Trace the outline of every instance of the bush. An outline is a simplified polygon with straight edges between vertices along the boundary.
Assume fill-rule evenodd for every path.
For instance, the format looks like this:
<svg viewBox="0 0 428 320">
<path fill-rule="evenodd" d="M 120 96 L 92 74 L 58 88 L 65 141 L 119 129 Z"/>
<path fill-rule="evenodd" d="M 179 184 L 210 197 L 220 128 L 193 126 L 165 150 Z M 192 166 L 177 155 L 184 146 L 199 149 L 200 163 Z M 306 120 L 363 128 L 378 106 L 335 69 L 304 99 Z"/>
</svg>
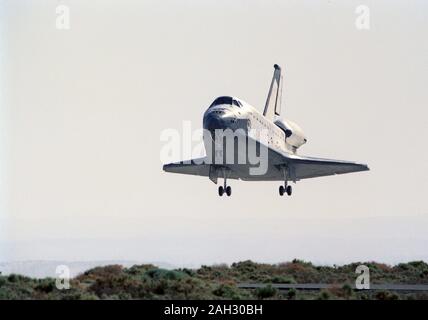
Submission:
<svg viewBox="0 0 428 320">
<path fill-rule="evenodd" d="M 258 266 L 259 265 L 249 260 L 245 260 L 247 261 L 237 262 L 239 263 L 233 263 L 231 266 L 231 268 L 236 270 L 244 274 L 254 272 L 257 268 Z"/>
<path fill-rule="evenodd" d="M 322 290 L 319 295 L 318 298 L 320 300 L 329 300 L 331 297 L 330 293 L 328 291 L 324 290 Z"/>
<path fill-rule="evenodd" d="M 211 291 L 212 289 L 211 287 L 206 285 L 206 283 L 196 278 L 187 277 L 176 281 L 169 281 L 169 286 L 167 291 L 169 298 L 178 299 L 212 299 Z"/>
<path fill-rule="evenodd" d="M 376 299 L 379 300 L 398 300 L 399 298 L 397 294 L 388 292 L 389 291 L 379 291 L 375 296 Z"/>
<path fill-rule="evenodd" d="M 270 279 L 272 283 L 279 284 L 292 284 L 296 283 L 295 278 L 291 276 L 278 275 L 276 276 L 275 276 Z"/>
<path fill-rule="evenodd" d="M 36 286 L 35 289 L 44 293 L 49 293 L 53 291 L 55 287 L 55 280 L 51 279 L 48 278 L 48 279 L 39 280 L 39 282 Z"/>
<path fill-rule="evenodd" d="M 7 279 L 9 282 L 13 283 L 18 282 L 19 278 L 19 276 L 15 274 L 10 274 Z"/>
<path fill-rule="evenodd" d="M 96 267 L 85 272 L 83 276 L 90 276 L 91 278 L 104 277 L 116 275 L 115 276 L 122 274 L 123 268 L 121 265 L 107 265 L 109 266 L 97 267 Z M 81 275 L 79 278 L 82 277 Z"/>
<path fill-rule="evenodd" d="M 69 291 L 68 289 L 67 291 L 63 292 L 61 296 L 60 295 L 61 300 L 97 300 L 99 299 L 95 294 L 83 292 L 78 292 L 74 291 L 70 292 Z"/>
<path fill-rule="evenodd" d="M 101 278 L 97 278 L 93 284 L 89 286 L 88 291 L 95 293 L 98 297 L 102 297 L 104 295 L 108 296 L 112 295 L 117 294 L 124 291 L 130 291 L 134 292 L 134 285 L 133 287 L 134 282 L 129 278 L 122 276 L 111 275 Z"/>
<path fill-rule="evenodd" d="M 216 296 L 227 299 L 233 299 L 237 300 L 242 298 L 238 288 L 234 286 L 227 284 L 221 284 L 213 290 L 213 294 Z"/>
<path fill-rule="evenodd" d="M 352 297 L 353 293 L 353 289 L 352 288 L 349 284 L 344 284 L 346 285 L 343 285 L 342 289 L 343 293 L 343 297 L 347 299 L 350 299 L 348 298 Z"/>
<path fill-rule="evenodd" d="M 162 269 L 155 268 L 147 271 L 146 274 L 147 275 L 151 278 L 156 279 L 178 280 L 183 278 L 188 275 L 187 274 L 183 272 L 179 271 Z"/>
<path fill-rule="evenodd" d="M 291 289 L 289 289 L 287 293 L 287 299 L 289 300 L 293 300 L 295 299 L 297 295 L 297 291 L 293 288 Z"/>
<path fill-rule="evenodd" d="M 146 264 L 142 265 L 134 265 L 130 268 L 126 270 L 127 273 L 132 275 L 136 275 L 145 274 L 147 271 L 152 269 L 156 269 L 157 268 L 153 265 L 149 264 Z"/>
<path fill-rule="evenodd" d="M 274 297 L 277 293 L 277 289 L 271 286 L 272 285 L 267 285 L 267 286 L 259 288 L 256 291 L 256 295 L 258 299 L 264 299 Z"/>
<path fill-rule="evenodd" d="M 182 268 L 184 269 L 179 269 L 178 271 L 182 272 L 192 277 L 196 275 L 196 274 L 193 270 L 186 268 Z"/>
<path fill-rule="evenodd" d="M 428 264 L 423 261 L 412 261 L 407 264 L 417 269 L 419 269 L 423 270 L 428 269 Z"/>
<path fill-rule="evenodd" d="M 160 281 L 158 281 L 154 284 L 153 291 L 156 295 L 164 295 L 166 290 L 168 286 L 168 284 L 166 280 L 164 279 L 160 279 Z"/>
</svg>

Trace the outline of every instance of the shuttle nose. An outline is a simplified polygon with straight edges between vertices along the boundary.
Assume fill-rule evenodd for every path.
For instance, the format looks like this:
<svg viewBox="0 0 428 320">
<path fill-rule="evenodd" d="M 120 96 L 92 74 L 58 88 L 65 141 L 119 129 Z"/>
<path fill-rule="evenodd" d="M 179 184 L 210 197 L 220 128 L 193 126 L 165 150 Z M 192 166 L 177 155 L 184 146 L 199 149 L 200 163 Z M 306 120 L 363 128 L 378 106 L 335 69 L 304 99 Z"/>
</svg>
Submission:
<svg viewBox="0 0 428 320">
<path fill-rule="evenodd" d="M 224 129 L 224 120 L 222 115 L 217 113 L 208 113 L 204 118 L 203 123 L 203 127 L 208 130 L 213 134 L 214 134 L 215 130 L 218 129 Z"/>
</svg>

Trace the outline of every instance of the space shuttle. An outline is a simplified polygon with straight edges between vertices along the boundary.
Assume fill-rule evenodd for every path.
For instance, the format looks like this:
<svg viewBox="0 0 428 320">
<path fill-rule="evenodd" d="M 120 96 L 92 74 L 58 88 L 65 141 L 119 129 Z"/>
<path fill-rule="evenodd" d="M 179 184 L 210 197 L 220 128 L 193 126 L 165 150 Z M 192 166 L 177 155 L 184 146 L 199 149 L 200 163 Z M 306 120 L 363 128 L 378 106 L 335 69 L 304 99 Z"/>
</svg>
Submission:
<svg viewBox="0 0 428 320">
<path fill-rule="evenodd" d="M 223 184 L 218 187 L 218 196 L 231 196 L 232 192 L 231 186 L 227 184 L 228 180 L 259 181 L 280 181 L 281 184 L 278 189 L 280 196 L 293 194 L 290 182 L 295 183 L 300 180 L 369 170 L 367 165 L 349 161 L 337 160 L 303 156 L 298 153 L 299 148 L 308 141 L 302 129 L 295 123 L 281 116 L 283 77 L 281 67 L 275 64 L 272 80 L 269 89 L 263 113 L 243 100 L 232 96 L 221 96 L 215 99 L 203 114 L 203 127 L 208 136 L 204 138 L 205 148 L 207 152 L 206 157 L 166 164 L 162 168 L 167 172 L 201 176 L 207 177 L 217 185 L 219 179 L 223 179 Z M 251 150 L 258 152 L 260 159 L 264 164 L 263 172 L 255 172 L 256 163 L 249 161 Z M 229 148 L 224 146 L 225 132 L 233 134 L 233 147 Z M 214 147 L 218 141 L 222 141 L 220 151 Z M 246 160 L 237 162 L 238 158 Z M 236 143 L 243 140 L 245 143 Z M 249 147 L 254 144 L 254 148 Z"/>
</svg>

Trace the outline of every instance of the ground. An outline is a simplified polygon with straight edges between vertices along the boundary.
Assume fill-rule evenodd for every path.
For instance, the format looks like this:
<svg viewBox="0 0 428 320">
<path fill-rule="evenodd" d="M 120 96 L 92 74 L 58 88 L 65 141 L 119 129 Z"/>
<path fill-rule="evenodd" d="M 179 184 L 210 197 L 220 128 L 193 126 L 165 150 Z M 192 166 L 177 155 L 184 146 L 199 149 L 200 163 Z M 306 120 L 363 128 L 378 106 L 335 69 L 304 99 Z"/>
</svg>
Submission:
<svg viewBox="0 0 428 320">
<path fill-rule="evenodd" d="M 410 293 L 383 291 L 354 291 L 351 287 L 358 275 L 354 272 L 359 264 L 366 264 L 370 270 L 370 283 L 375 284 L 428 284 L 428 264 L 422 261 L 404 263 L 393 266 L 374 262 L 356 263 L 340 266 L 317 266 L 301 260 L 294 260 L 290 262 L 275 264 L 263 264 L 246 261 L 225 265 L 202 266 L 198 269 L 184 269 L 168 270 L 159 268 L 153 265 L 137 265 L 127 268 L 117 265 L 94 268 L 72 279 L 68 290 L 57 290 L 56 280 L 51 278 L 35 279 L 13 274 L 0 277 L 0 299 L 383 299 L 428 299 L 428 292 Z M 334 288 L 317 291 L 303 291 L 297 290 L 279 291 L 270 285 L 279 283 L 320 283 L 335 284 Z M 236 284 L 245 283 L 262 283 L 266 285 L 256 290 L 241 289 Z"/>
</svg>

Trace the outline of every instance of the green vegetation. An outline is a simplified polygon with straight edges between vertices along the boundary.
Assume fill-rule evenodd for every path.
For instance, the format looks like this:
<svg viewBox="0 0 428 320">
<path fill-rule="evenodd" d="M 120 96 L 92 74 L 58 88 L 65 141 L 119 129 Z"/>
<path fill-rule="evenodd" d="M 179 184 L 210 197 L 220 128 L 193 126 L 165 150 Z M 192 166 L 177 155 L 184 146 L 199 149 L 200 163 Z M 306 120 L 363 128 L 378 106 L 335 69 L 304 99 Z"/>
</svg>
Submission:
<svg viewBox="0 0 428 320">
<path fill-rule="evenodd" d="M 273 286 L 269 284 L 264 287 L 258 288 L 255 293 L 258 299 L 263 299 L 272 298 L 276 296 L 278 291 L 276 288 L 272 287 Z"/>
<path fill-rule="evenodd" d="M 428 293 L 402 293 L 383 291 L 354 291 L 350 284 L 354 283 L 356 276 L 355 269 L 360 264 L 366 264 L 370 269 L 371 284 L 428 284 L 428 264 L 422 261 L 403 263 L 393 266 L 372 262 L 350 264 L 342 266 L 316 266 L 309 262 L 294 260 L 290 262 L 272 265 L 256 263 L 249 261 L 234 263 L 230 266 L 224 264 L 209 266 L 203 266 L 196 270 L 186 269 L 169 270 L 158 268 L 153 265 L 136 265 L 130 268 L 114 265 L 91 269 L 71 280 L 69 290 L 58 290 L 53 278 L 34 279 L 14 274 L 0 277 L 0 299 L 163 299 L 286 299 L 290 300 L 301 299 L 374 299 L 385 300 L 408 299 L 428 299 Z M 279 283 L 332 283 L 334 287 L 319 291 L 287 290 L 281 291 L 272 286 Z M 236 285 L 240 283 L 258 283 L 264 285 L 255 290 L 241 289 Z"/>
</svg>

